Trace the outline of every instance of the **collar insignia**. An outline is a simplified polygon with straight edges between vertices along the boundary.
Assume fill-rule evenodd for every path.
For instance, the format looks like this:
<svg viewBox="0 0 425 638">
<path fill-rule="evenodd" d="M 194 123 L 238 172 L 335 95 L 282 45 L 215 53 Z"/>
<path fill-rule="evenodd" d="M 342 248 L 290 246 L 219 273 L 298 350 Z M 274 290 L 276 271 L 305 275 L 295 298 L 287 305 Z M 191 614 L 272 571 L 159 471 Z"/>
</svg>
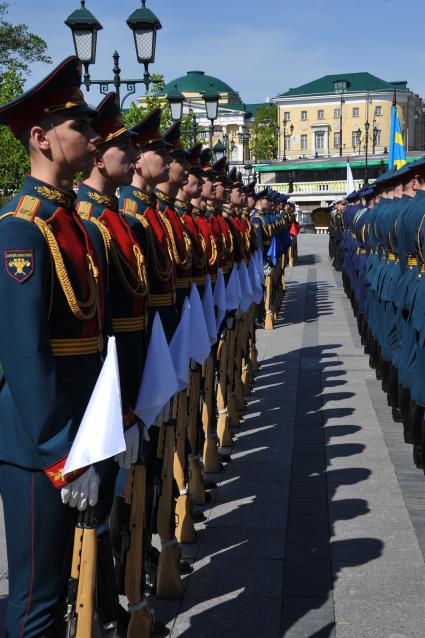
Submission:
<svg viewBox="0 0 425 638">
<path fill-rule="evenodd" d="M 102 205 L 105 207 L 114 211 L 117 211 L 117 203 L 115 197 L 102 194 L 98 193 L 94 191 L 88 191 L 88 195 L 91 199 L 97 203 Z"/>
<path fill-rule="evenodd" d="M 73 204 L 73 200 L 72 196 L 67 194 L 48 186 L 35 186 L 34 189 L 40 195 L 46 199 L 53 201 L 62 206 L 66 208 L 71 209 Z"/>
</svg>

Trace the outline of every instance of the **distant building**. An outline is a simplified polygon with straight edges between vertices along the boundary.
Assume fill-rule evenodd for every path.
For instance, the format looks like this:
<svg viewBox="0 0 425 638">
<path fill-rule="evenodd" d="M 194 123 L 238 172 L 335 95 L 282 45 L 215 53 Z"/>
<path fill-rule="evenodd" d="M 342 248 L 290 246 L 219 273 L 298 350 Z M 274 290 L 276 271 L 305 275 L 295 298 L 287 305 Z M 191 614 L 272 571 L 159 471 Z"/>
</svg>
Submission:
<svg viewBox="0 0 425 638">
<path fill-rule="evenodd" d="M 249 144 L 249 136 L 251 127 L 257 111 L 264 104 L 246 104 L 242 102 L 239 92 L 235 90 L 223 81 L 215 77 L 207 75 L 202 70 L 189 71 L 186 75 L 169 81 L 160 95 L 164 96 L 177 88 L 185 97 L 185 101 L 183 109 L 184 114 L 191 113 L 195 114 L 197 126 L 204 131 L 199 135 L 208 138 L 210 123 L 206 116 L 205 105 L 203 98 L 203 93 L 209 90 L 213 90 L 220 94 L 218 116 L 214 124 L 213 145 L 220 143 L 224 145 L 226 154 L 231 162 L 238 163 L 246 162 L 250 159 Z M 145 98 L 140 97 L 138 101 L 141 107 L 145 104 Z"/>
<path fill-rule="evenodd" d="M 278 107 L 279 121 L 279 160 L 285 156 L 290 159 L 339 156 L 341 146 L 343 156 L 364 154 L 366 147 L 366 131 L 368 122 L 368 154 L 383 154 L 388 152 L 390 141 L 390 118 L 394 92 L 396 92 L 398 112 L 404 138 L 406 150 L 418 151 L 424 149 L 424 103 L 420 97 L 409 89 L 406 81 L 388 82 L 366 72 L 331 75 L 327 75 L 304 85 L 290 89 L 272 100 Z"/>
</svg>

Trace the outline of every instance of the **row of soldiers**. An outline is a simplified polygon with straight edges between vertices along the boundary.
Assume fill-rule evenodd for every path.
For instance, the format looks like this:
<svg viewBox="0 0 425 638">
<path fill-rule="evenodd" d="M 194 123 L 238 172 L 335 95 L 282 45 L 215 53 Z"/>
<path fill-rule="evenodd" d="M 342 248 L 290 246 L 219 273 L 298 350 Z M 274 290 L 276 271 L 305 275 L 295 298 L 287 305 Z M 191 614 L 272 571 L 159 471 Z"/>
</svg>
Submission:
<svg viewBox="0 0 425 638">
<path fill-rule="evenodd" d="M 388 170 L 372 184 L 368 184 L 347 196 L 345 205 L 339 203 L 334 213 L 333 258 L 342 269 L 344 287 L 353 307 L 364 348 L 388 398 L 394 421 L 402 423 L 405 441 L 413 446 L 413 459 L 417 468 L 425 469 L 425 429 L 424 420 L 425 398 L 425 269 L 424 249 L 425 217 L 425 157 L 395 169 Z"/>
<path fill-rule="evenodd" d="M 212 164 L 211 152 L 199 144 L 186 152 L 180 138 L 180 126 L 177 122 L 163 134 L 160 130 L 161 111 L 157 108 L 130 130 L 124 126 L 115 93 L 107 95 L 95 110 L 87 105 L 80 90 L 81 70 L 78 58 L 68 58 L 37 86 L 0 109 L 0 123 L 7 125 L 28 151 L 32 167 L 20 191 L 2 210 L 0 240 L 4 258 L 0 276 L 1 313 L 0 356 L 3 372 L 0 389 L 0 490 L 4 508 L 9 574 L 9 597 L 6 621 L 7 638 L 91 636 L 93 619 L 91 604 L 95 587 L 98 624 L 105 636 L 159 636 L 168 633 L 150 611 L 145 594 L 153 591 L 162 598 L 179 598 L 182 592 L 181 574 L 191 570 L 179 552 L 179 542 L 194 542 L 194 522 L 203 519 L 198 507 L 209 501 L 207 474 L 218 472 L 229 459 L 233 427 L 237 427 L 257 370 L 255 330 L 263 309 L 273 322 L 284 290 L 284 270 L 290 245 L 290 217 L 284 217 L 285 198 L 267 189 L 256 194 L 253 182 L 246 187 L 235 169 L 228 174 L 225 159 Z M 149 372 L 146 363 L 154 321 L 160 320 L 168 344 L 172 343 L 190 299 L 204 299 L 214 289 L 216 331 L 207 355 L 190 360 L 187 385 L 161 407 L 153 427 L 146 427 L 136 410 L 141 383 Z M 64 474 L 64 468 L 101 371 L 109 336 L 115 339 L 118 358 L 125 450 L 117 456 Z M 79 583 L 85 560 L 83 530 L 91 530 L 97 562 L 95 581 Z M 219 281 L 224 280 L 225 292 L 237 278 L 238 298 L 223 307 L 216 296 Z M 81 172 L 86 176 L 75 197 L 72 187 L 75 174 Z M 127 594 L 129 611 L 119 606 L 119 594 Z M 159 535 L 160 549 L 154 548 L 153 537 Z"/>
</svg>

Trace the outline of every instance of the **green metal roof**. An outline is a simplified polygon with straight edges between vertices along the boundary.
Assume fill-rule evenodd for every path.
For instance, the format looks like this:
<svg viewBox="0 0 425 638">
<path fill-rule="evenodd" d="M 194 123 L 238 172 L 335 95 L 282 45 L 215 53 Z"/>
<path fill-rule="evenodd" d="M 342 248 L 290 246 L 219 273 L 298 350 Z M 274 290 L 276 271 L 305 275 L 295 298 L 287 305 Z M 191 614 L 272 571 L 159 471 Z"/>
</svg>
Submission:
<svg viewBox="0 0 425 638">
<path fill-rule="evenodd" d="M 334 82 L 343 80 L 347 81 L 348 86 L 344 93 L 351 93 L 369 91 L 392 91 L 396 89 L 399 91 L 407 91 L 407 82 L 403 81 L 395 82 L 387 82 L 367 72 L 360 72 L 358 73 L 352 73 L 333 75 L 327 75 L 308 83 L 295 88 L 291 88 L 287 91 L 279 95 L 279 97 L 285 97 L 309 95 L 335 94 Z"/>
<path fill-rule="evenodd" d="M 167 83 L 163 91 L 159 94 L 164 94 L 168 93 L 175 88 L 177 84 L 177 89 L 183 93 L 200 93 L 212 89 L 220 93 L 238 93 L 224 82 L 219 79 L 212 76 L 206 75 L 204 71 L 198 71 L 197 70 L 187 72 L 186 76 L 179 77 Z"/>
<path fill-rule="evenodd" d="M 256 165 L 254 166 L 255 172 L 262 173 L 270 173 L 283 171 L 306 170 L 323 170 L 346 167 L 347 163 L 346 161 L 313 162 L 295 163 Z M 368 160 L 368 166 L 386 166 L 388 162 L 388 157 L 381 159 Z M 365 167 L 365 161 L 364 160 L 350 161 L 350 168 L 360 168 Z M 409 157 L 406 162 L 411 162 L 417 160 L 419 157 Z"/>
</svg>

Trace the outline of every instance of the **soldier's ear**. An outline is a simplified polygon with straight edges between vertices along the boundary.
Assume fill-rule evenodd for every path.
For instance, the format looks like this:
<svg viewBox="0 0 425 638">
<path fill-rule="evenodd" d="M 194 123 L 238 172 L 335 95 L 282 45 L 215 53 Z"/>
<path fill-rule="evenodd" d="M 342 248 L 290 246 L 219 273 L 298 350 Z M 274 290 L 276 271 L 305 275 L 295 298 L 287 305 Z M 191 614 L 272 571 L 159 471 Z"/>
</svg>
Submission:
<svg viewBox="0 0 425 638">
<path fill-rule="evenodd" d="M 93 165 L 98 168 L 102 169 L 106 166 L 105 165 L 103 157 L 103 152 L 99 149 L 98 148 L 95 152 L 94 161 Z"/>
<path fill-rule="evenodd" d="M 39 125 L 36 125 L 31 128 L 29 132 L 29 146 L 31 149 L 31 146 L 39 149 L 45 151 L 50 150 L 51 146 L 49 138 L 47 134 L 49 132 L 45 128 Z"/>
</svg>

